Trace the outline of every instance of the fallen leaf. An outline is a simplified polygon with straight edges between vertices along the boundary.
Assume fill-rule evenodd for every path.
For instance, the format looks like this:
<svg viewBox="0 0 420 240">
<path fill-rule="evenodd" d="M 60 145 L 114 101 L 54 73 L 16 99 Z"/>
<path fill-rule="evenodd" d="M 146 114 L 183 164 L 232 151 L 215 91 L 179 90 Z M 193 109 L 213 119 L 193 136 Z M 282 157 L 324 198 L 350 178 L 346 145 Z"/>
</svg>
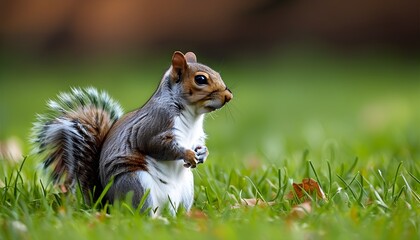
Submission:
<svg viewBox="0 0 420 240">
<path fill-rule="evenodd" d="M 305 192 L 310 195 L 311 195 L 315 192 L 317 196 L 321 199 L 326 199 L 324 192 L 316 181 L 310 178 L 306 178 L 301 181 L 303 182 L 299 184 L 293 183 L 293 190 L 292 190 L 286 195 L 286 199 L 290 200 L 294 199 L 295 195 L 298 199 L 301 199 L 306 196 Z"/>
<path fill-rule="evenodd" d="M 16 163 L 23 159 L 22 147 L 19 139 L 15 137 L 11 137 L 5 141 L 0 141 L 0 159 L 2 159 L 6 160 L 11 163 Z"/>
<path fill-rule="evenodd" d="M 64 206 L 60 206 L 58 209 L 58 213 L 63 216 L 65 216 L 66 212 L 66 208 Z"/>
<path fill-rule="evenodd" d="M 311 202 L 310 201 L 306 201 L 293 207 L 290 212 L 288 216 L 289 219 L 301 219 L 308 215 L 312 210 Z"/>
<path fill-rule="evenodd" d="M 190 210 L 186 215 L 190 218 L 193 219 L 200 219 L 207 220 L 208 218 L 208 216 L 202 211 L 198 209 L 194 209 Z"/>
<path fill-rule="evenodd" d="M 95 216 L 95 217 L 99 222 L 103 222 L 111 217 L 112 216 L 107 213 L 101 212 L 96 212 L 94 216 Z"/>
<path fill-rule="evenodd" d="M 62 194 L 63 192 L 64 194 L 68 192 L 68 189 L 66 185 L 62 184 L 61 184 L 58 186 Z"/>
<path fill-rule="evenodd" d="M 23 223 L 19 221 L 16 220 L 11 222 L 11 226 L 14 227 L 12 228 L 18 232 L 26 233 L 28 231 L 27 226 Z"/>
<path fill-rule="evenodd" d="M 208 221 L 208 217 L 206 213 L 199 209 L 194 208 L 192 209 L 186 213 L 186 216 L 190 219 L 194 220 L 195 224 L 195 231 L 200 232 L 208 232 L 208 228 L 209 226 Z"/>
<path fill-rule="evenodd" d="M 236 203 L 232 208 L 236 209 L 241 207 L 246 206 L 252 207 L 259 206 L 263 207 L 270 206 L 274 205 L 275 203 L 274 201 L 266 202 L 261 199 L 257 198 L 253 198 L 249 199 L 242 198 L 240 203 Z"/>
<path fill-rule="evenodd" d="M 99 223 L 103 223 L 112 217 L 111 216 L 111 215 L 107 213 L 103 212 L 97 212 L 91 215 L 92 217 L 87 226 L 90 228 L 95 228 L 98 224 Z"/>
</svg>

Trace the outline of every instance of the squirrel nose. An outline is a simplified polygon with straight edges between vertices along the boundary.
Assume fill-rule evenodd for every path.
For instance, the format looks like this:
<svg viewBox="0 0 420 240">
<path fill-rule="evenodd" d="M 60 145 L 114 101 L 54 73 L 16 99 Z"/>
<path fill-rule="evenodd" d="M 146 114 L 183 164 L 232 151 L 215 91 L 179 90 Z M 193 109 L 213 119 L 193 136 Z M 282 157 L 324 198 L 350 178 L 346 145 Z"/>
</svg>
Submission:
<svg viewBox="0 0 420 240">
<path fill-rule="evenodd" d="M 233 95 L 230 89 L 226 88 L 224 96 L 225 103 L 228 103 L 233 97 Z"/>
</svg>

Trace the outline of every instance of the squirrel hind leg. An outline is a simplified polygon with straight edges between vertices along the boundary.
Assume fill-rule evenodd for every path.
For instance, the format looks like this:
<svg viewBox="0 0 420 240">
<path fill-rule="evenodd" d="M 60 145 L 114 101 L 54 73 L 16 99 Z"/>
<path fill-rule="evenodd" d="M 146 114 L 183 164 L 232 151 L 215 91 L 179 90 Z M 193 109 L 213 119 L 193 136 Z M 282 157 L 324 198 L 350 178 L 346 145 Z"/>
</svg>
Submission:
<svg viewBox="0 0 420 240">
<path fill-rule="evenodd" d="M 112 203 L 117 200 L 126 200 L 127 196 L 131 197 L 131 203 L 133 208 L 140 208 L 142 212 L 149 210 L 152 205 L 152 201 L 150 196 L 146 195 L 145 196 L 146 192 L 136 174 L 132 172 L 130 173 L 122 174 L 116 179 L 111 187 L 107 193 L 108 200 Z M 143 202 L 142 206 L 138 205 Z"/>
</svg>

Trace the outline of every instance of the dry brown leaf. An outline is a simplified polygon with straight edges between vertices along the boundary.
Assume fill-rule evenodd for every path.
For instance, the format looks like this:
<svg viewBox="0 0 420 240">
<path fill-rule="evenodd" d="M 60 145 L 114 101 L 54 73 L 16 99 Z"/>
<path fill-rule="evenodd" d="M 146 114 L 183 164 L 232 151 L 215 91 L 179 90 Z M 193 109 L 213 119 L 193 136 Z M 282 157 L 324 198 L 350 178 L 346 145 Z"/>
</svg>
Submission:
<svg viewBox="0 0 420 240">
<path fill-rule="evenodd" d="M 236 203 L 232 208 L 237 209 L 235 208 L 240 208 L 244 206 L 254 207 L 257 206 L 263 207 L 270 206 L 274 205 L 275 203 L 274 201 L 266 202 L 261 199 L 257 198 L 252 198 L 248 199 L 242 198 L 240 203 Z"/>
<path fill-rule="evenodd" d="M 311 202 L 310 201 L 306 201 L 293 207 L 290 212 L 288 216 L 289 219 L 301 219 L 308 215 L 312 210 Z"/>
<path fill-rule="evenodd" d="M 295 199 L 296 196 L 299 200 L 306 199 L 304 202 L 293 206 L 288 216 L 288 219 L 291 220 L 301 219 L 308 215 L 308 214 L 312 212 L 312 208 L 311 201 L 305 198 L 308 195 L 312 196 L 312 195 L 316 194 L 318 198 L 325 200 L 326 198 L 325 194 L 319 185 L 316 181 L 310 178 L 304 178 L 300 184 L 293 183 L 293 189 L 287 194 L 285 198 L 289 200 Z"/>
<path fill-rule="evenodd" d="M 19 221 L 15 220 L 16 221 L 12 221 L 11 224 L 12 228 L 17 232 L 24 233 L 26 233 L 28 230 L 27 226 L 23 223 Z"/>
<path fill-rule="evenodd" d="M 58 213 L 63 216 L 67 213 L 65 212 L 67 212 L 65 207 L 64 206 L 60 206 L 58 209 Z"/>
<path fill-rule="evenodd" d="M 201 210 L 194 208 L 192 209 L 186 213 L 186 216 L 190 219 L 194 220 L 196 224 L 195 227 L 195 231 L 198 232 L 208 232 L 208 226 L 209 228 L 208 220 L 209 218 L 207 214 Z"/>
<path fill-rule="evenodd" d="M 324 199 L 326 198 L 324 192 L 316 181 L 310 178 L 304 178 L 300 184 L 293 183 L 293 190 L 292 190 L 286 195 L 286 199 L 290 200 L 294 199 L 295 195 L 299 199 L 300 199 L 306 196 L 305 192 L 311 195 L 315 192 L 320 199 Z"/>
<path fill-rule="evenodd" d="M 61 184 L 58 186 L 61 192 L 62 193 L 66 194 L 68 192 L 68 188 L 65 186 L 67 185 Z"/>
<path fill-rule="evenodd" d="M 0 159 L 3 159 L 11 163 L 16 163 L 23 159 L 23 154 L 22 149 L 21 142 L 18 138 L 14 137 L 12 137 L 4 141 L 0 141 Z"/>
<path fill-rule="evenodd" d="M 200 219 L 207 220 L 208 218 L 207 213 L 206 215 L 203 211 L 196 209 L 192 209 L 186 214 L 189 218 L 197 220 Z"/>
<path fill-rule="evenodd" d="M 90 228 L 94 228 L 99 224 L 97 223 L 102 223 L 111 218 L 111 215 L 103 212 L 97 212 L 91 216 L 94 217 L 90 220 L 87 226 Z"/>
</svg>

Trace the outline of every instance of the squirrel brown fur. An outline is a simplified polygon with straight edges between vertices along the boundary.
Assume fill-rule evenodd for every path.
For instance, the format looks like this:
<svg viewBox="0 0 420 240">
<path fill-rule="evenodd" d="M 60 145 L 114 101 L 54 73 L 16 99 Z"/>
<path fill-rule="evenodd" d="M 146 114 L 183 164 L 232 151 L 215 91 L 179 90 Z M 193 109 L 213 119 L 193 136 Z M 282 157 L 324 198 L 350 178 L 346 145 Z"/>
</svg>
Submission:
<svg viewBox="0 0 420 240">
<path fill-rule="evenodd" d="M 52 177 L 55 183 L 61 183 L 72 189 L 79 185 L 86 201 L 91 204 L 97 200 L 107 184 L 113 182 L 105 196 L 105 201 L 113 202 L 124 197 L 131 191 L 133 207 L 138 207 L 143 197 L 146 197 L 142 209 L 153 209 L 152 214 L 158 214 L 168 205 L 171 214 L 175 214 L 179 206 L 183 206 L 187 211 L 192 207 L 194 193 L 192 168 L 205 161 L 208 155 L 203 127 L 204 114 L 222 107 L 234 97 L 218 73 L 205 65 L 198 63 L 195 54 L 191 52 L 184 54 L 177 51 L 173 54 L 171 66 L 164 74 L 157 89 L 150 99 L 141 107 L 124 115 L 121 107 L 104 92 L 100 92 L 93 88 L 81 89 L 73 88 L 71 93 L 63 93 L 58 96 L 58 101 L 49 101 L 49 113 L 38 116 L 38 120 L 34 125 L 32 133 L 32 142 L 37 155 L 42 157 L 44 168 L 52 167 Z"/>
</svg>

